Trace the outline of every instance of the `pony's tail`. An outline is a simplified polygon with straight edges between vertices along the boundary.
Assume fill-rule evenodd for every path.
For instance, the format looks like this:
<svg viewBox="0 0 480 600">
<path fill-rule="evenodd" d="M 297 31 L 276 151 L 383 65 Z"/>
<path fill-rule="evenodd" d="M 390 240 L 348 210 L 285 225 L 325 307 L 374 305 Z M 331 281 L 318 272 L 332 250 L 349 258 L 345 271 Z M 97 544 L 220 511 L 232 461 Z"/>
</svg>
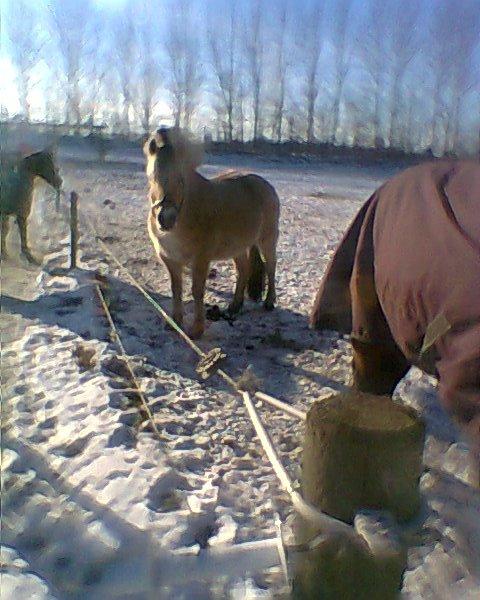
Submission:
<svg viewBox="0 0 480 600">
<path fill-rule="evenodd" d="M 248 296 L 255 301 L 261 301 L 265 283 L 265 264 L 263 261 L 257 246 L 252 246 L 249 253 L 250 265 L 250 272 L 247 287 Z"/>
</svg>

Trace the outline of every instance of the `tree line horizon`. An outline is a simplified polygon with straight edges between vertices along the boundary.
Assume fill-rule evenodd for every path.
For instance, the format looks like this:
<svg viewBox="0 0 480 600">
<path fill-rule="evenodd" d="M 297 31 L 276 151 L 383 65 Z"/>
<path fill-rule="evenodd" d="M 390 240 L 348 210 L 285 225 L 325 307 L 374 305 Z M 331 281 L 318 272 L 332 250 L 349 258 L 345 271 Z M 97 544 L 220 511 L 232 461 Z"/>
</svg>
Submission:
<svg viewBox="0 0 480 600">
<path fill-rule="evenodd" d="M 8 42 L 2 52 L 14 67 L 18 112 L 23 119 L 66 123 L 73 126 L 105 124 L 113 133 L 151 132 L 160 122 L 180 126 L 207 135 L 217 141 L 292 141 L 393 149 L 411 153 L 431 149 L 434 154 L 478 154 L 480 135 L 480 4 L 479 0 L 306 0 L 301 4 L 288 0 L 271 3 L 260 0 L 182 0 L 109 2 L 89 0 L 44 0 L 38 3 L 27 0 L 9 0 L 4 19 Z"/>
</svg>

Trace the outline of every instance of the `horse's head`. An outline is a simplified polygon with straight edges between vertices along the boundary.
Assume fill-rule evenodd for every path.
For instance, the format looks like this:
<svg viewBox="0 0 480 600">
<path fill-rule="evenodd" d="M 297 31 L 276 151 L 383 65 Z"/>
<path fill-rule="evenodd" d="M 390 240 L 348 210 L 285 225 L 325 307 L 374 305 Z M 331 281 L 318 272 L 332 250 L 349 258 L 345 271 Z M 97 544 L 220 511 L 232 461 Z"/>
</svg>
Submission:
<svg viewBox="0 0 480 600">
<path fill-rule="evenodd" d="M 150 183 L 150 198 L 155 216 L 163 230 L 171 230 L 175 224 L 184 200 L 189 178 L 201 161 L 201 153 L 197 145 L 191 142 L 186 135 L 177 128 L 169 128 L 162 127 L 149 137 L 144 146 L 144 151 L 147 161 L 146 170 Z"/>
<path fill-rule="evenodd" d="M 57 167 L 55 163 L 54 156 L 50 151 L 41 151 L 28 156 L 24 159 L 26 167 L 32 175 L 40 177 L 57 190 L 60 190 L 63 182 L 59 175 Z"/>
</svg>

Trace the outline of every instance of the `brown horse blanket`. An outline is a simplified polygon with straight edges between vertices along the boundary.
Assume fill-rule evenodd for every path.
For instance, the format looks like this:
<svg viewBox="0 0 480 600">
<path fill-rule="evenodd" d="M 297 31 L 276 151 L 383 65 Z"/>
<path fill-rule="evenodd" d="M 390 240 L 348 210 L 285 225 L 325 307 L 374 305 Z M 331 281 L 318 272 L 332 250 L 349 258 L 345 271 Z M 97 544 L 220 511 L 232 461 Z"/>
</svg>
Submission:
<svg viewBox="0 0 480 600">
<path fill-rule="evenodd" d="M 333 329 L 352 334 L 354 381 L 360 389 L 374 393 L 390 393 L 412 364 L 438 377 L 440 400 L 480 446 L 480 162 L 442 160 L 407 169 L 387 182 L 373 194 L 360 210 L 344 236 L 328 268 L 316 297 L 310 323 L 317 328 Z"/>
</svg>

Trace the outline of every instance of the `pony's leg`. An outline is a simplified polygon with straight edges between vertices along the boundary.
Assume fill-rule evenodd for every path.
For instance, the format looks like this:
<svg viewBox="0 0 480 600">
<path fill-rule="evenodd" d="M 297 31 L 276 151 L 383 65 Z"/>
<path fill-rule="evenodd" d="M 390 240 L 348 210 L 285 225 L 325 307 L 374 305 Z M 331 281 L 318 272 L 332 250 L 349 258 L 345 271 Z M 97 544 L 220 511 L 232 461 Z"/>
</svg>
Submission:
<svg viewBox="0 0 480 600">
<path fill-rule="evenodd" d="M 23 215 L 17 215 L 16 219 L 19 228 L 21 243 L 21 252 L 30 263 L 37 264 L 41 264 L 32 254 L 28 246 L 27 233 L 27 218 Z"/>
<path fill-rule="evenodd" d="M 228 308 L 228 312 L 233 315 L 239 312 L 243 305 L 245 292 L 249 274 L 249 257 L 247 252 L 244 253 L 234 258 L 237 271 L 237 280 L 233 299 Z"/>
<path fill-rule="evenodd" d="M 265 262 L 266 273 L 267 275 L 268 289 L 264 304 L 265 310 L 273 310 L 276 299 L 275 278 L 277 257 L 276 259 L 276 240 L 272 240 L 267 243 L 260 245 Z"/>
<path fill-rule="evenodd" d="M 182 278 L 182 266 L 179 262 L 172 261 L 162 256 L 162 259 L 166 266 L 170 276 L 172 293 L 173 315 L 172 315 L 175 322 L 181 327 L 183 323 L 183 304 L 182 295 L 183 291 Z"/>
<path fill-rule="evenodd" d="M 194 301 L 194 320 L 193 325 L 190 331 L 190 335 L 193 339 L 198 338 L 203 334 L 205 327 L 204 293 L 206 280 L 209 270 L 209 261 L 201 259 L 196 261 L 193 265 L 192 270 L 192 293 Z"/>
<path fill-rule="evenodd" d="M 2 257 L 7 255 L 6 244 L 6 240 L 8 235 L 9 229 L 9 219 L 8 215 L 3 215 L 0 217 L 1 219 L 1 253 Z"/>
</svg>

